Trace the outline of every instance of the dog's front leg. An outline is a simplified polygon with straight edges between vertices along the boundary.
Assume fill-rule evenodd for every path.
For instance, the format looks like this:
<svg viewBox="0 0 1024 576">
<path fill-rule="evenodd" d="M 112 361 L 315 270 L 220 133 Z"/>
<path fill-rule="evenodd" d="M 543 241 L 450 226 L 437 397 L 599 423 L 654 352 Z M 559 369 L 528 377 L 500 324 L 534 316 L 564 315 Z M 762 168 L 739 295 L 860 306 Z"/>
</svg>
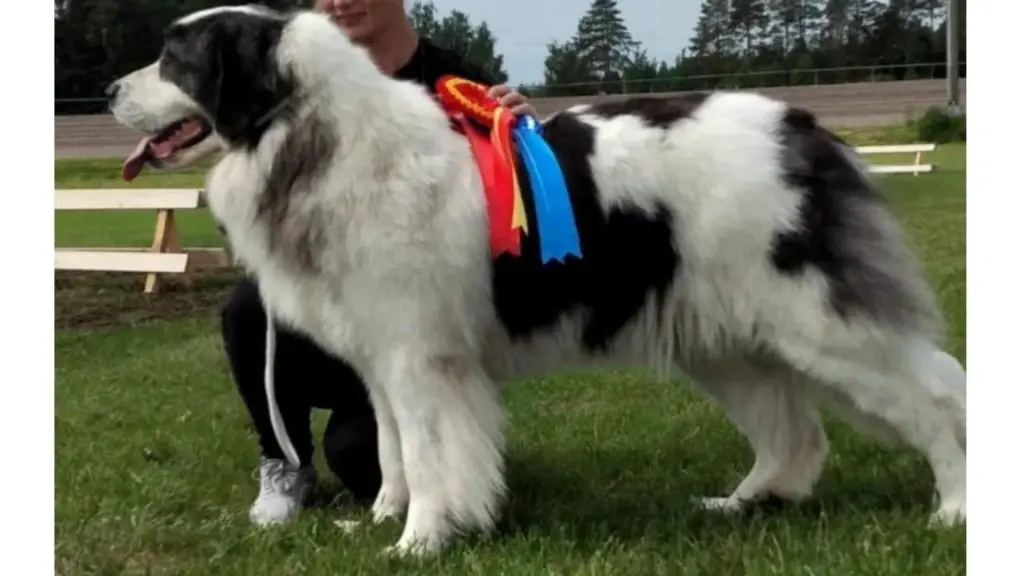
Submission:
<svg viewBox="0 0 1024 576">
<path fill-rule="evenodd" d="M 409 489 L 406 480 L 402 458 L 399 431 L 391 405 L 387 398 L 384 385 L 370 385 L 370 395 L 376 418 L 377 426 L 378 452 L 382 483 L 371 509 L 374 523 L 379 524 L 391 518 L 398 519 L 405 513 L 409 500 Z"/>
<path fill-rule="evenodd" d="M 412 345 L 393 348 L 383 366 L 386 372 L 384 396 L 389 402 L 397 427 L 405 478 L 409 488 L 409 503 L 405 526 L 400 540 L 388 551 L 399 554 L 430 555 L 442 549 L 457 529 L 491 529 L 504 491 L 503 448 L 504 414 L 496 389 L 471 354 L 438 354 L 418 342 Z"/>
</svg>

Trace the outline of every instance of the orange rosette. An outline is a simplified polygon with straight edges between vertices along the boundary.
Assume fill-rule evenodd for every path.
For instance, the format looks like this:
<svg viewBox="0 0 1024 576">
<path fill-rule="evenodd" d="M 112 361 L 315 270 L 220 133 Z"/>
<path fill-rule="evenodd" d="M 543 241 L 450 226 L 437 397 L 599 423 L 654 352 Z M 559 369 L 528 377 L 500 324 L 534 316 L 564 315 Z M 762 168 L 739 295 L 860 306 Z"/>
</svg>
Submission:
<svg viewBox="0 0 1024 576">
<path fill-rule="evenodd" d="M 438 79 L 434 88 L 444 109 L 459 123 L 470 142 L 473 153 L 481 173 L 487 199 L 490 225 L 492 256 L 507 252 L 517 256 L 520 252 L 520 230 L 526 232 L 526 217 L 515 167 L 515 150 L 511 133 L 514 119 L 509 111 L 499 105 L 497 101 L 487 95 L 487 89 L 484 85 L 459 77 L 447 75 Z M 490 131 L 489 139 L 483 134 Z"/>
</svg>

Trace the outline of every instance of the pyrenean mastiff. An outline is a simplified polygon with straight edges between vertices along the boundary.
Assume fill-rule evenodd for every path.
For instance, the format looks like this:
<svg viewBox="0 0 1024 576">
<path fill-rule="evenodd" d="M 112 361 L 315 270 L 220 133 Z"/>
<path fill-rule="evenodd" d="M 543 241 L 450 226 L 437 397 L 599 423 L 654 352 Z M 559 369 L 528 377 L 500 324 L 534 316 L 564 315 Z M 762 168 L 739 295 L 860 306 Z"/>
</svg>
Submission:
<svg viewBox="0 0 1024 576">
<path fill-rule="evenodd" d="M 933 521 L 949 525 L 966 519 L 966 371 L 941 348 L 942 321 L 932 292 L 857 154 L 803 110 L 756 94 L 723 92 L 664 99 L 646 97 L 571 108 L 544 121 L 543 134 L 563 168 L 579 232 L 583 258 L 542 264 L 535 235 L 524 235 L 522 256 L 490 255 L 488 213 L 479 169 L 467 141 L 424 87 L 387 77 L 323 15 L 246 6 L 196 12 L 170 24 L 159 60 L 118 80 L 107 90 L 118 121 L 147 135 L 124 165 L 129 180 L 147 164 L 159 169 L 181 167 L 216 152 L 220 157 L 207 176 L 208 205 L 226 230 L 236 256 L 257 279 L 268 312 L 352 364 L 365 379 L 377 417 L 383 485 L 372 509 L 375 521 L 406 515 L 403 533 L 391 551 L 418 554 L 436 553 L 460 530 L 493 528 L 505 491 L 503 455 L 505 421 L 498 381 L 570 367 L 629 365 L 688 375 L 722 406 L 753 446 L 754 467 L 729 497 L 703 498 L 705 507 L 728 511 L 770 495 L 794 500 L 810 496 L 829 449 L 816 406 L 831 407 L 866 429 L 900 438 L 928 458 L 939 495 Z M 528 192 L 526 206 L 531 224 L 536 214 Z"/>
</svg>

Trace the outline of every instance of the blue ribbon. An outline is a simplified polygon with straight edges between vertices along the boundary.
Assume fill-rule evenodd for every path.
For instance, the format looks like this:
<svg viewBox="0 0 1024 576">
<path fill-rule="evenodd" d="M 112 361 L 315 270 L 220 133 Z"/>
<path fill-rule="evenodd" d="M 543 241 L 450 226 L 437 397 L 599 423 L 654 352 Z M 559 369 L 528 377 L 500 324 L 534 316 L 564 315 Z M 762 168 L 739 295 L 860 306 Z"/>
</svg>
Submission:
<svg viewBox="0 0 1024 576">
<path fill-rule="evenodd" d="M 529 178 L 534 200 L 542 262 L 563 261 L 566 256 L 571 255 L 582 258 L 581 247 L 572 207 L 563 173 L 553 152 L 541 135 L 541 124 L 532 116 L 524 116 L 519 118 L 512 132 Z"/>
</svg>

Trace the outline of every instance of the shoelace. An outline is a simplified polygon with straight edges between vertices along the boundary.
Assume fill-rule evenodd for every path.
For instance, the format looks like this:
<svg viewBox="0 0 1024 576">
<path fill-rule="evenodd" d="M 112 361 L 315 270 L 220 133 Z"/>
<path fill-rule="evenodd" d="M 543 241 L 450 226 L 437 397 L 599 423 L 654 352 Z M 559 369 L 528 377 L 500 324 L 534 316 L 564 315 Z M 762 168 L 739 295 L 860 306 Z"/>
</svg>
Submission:
<svg viewBox="0 0 1024 576">
<path fill-rule="evenodd" d="M 262 463 L 259 470 L 260 478 L 261 490 L 264 494 L 273 493 L 290 493 L 294 488 L 299 472 L 288 467 L 285 462 L 277 460 L 273 460 Z"/>
</svg>

